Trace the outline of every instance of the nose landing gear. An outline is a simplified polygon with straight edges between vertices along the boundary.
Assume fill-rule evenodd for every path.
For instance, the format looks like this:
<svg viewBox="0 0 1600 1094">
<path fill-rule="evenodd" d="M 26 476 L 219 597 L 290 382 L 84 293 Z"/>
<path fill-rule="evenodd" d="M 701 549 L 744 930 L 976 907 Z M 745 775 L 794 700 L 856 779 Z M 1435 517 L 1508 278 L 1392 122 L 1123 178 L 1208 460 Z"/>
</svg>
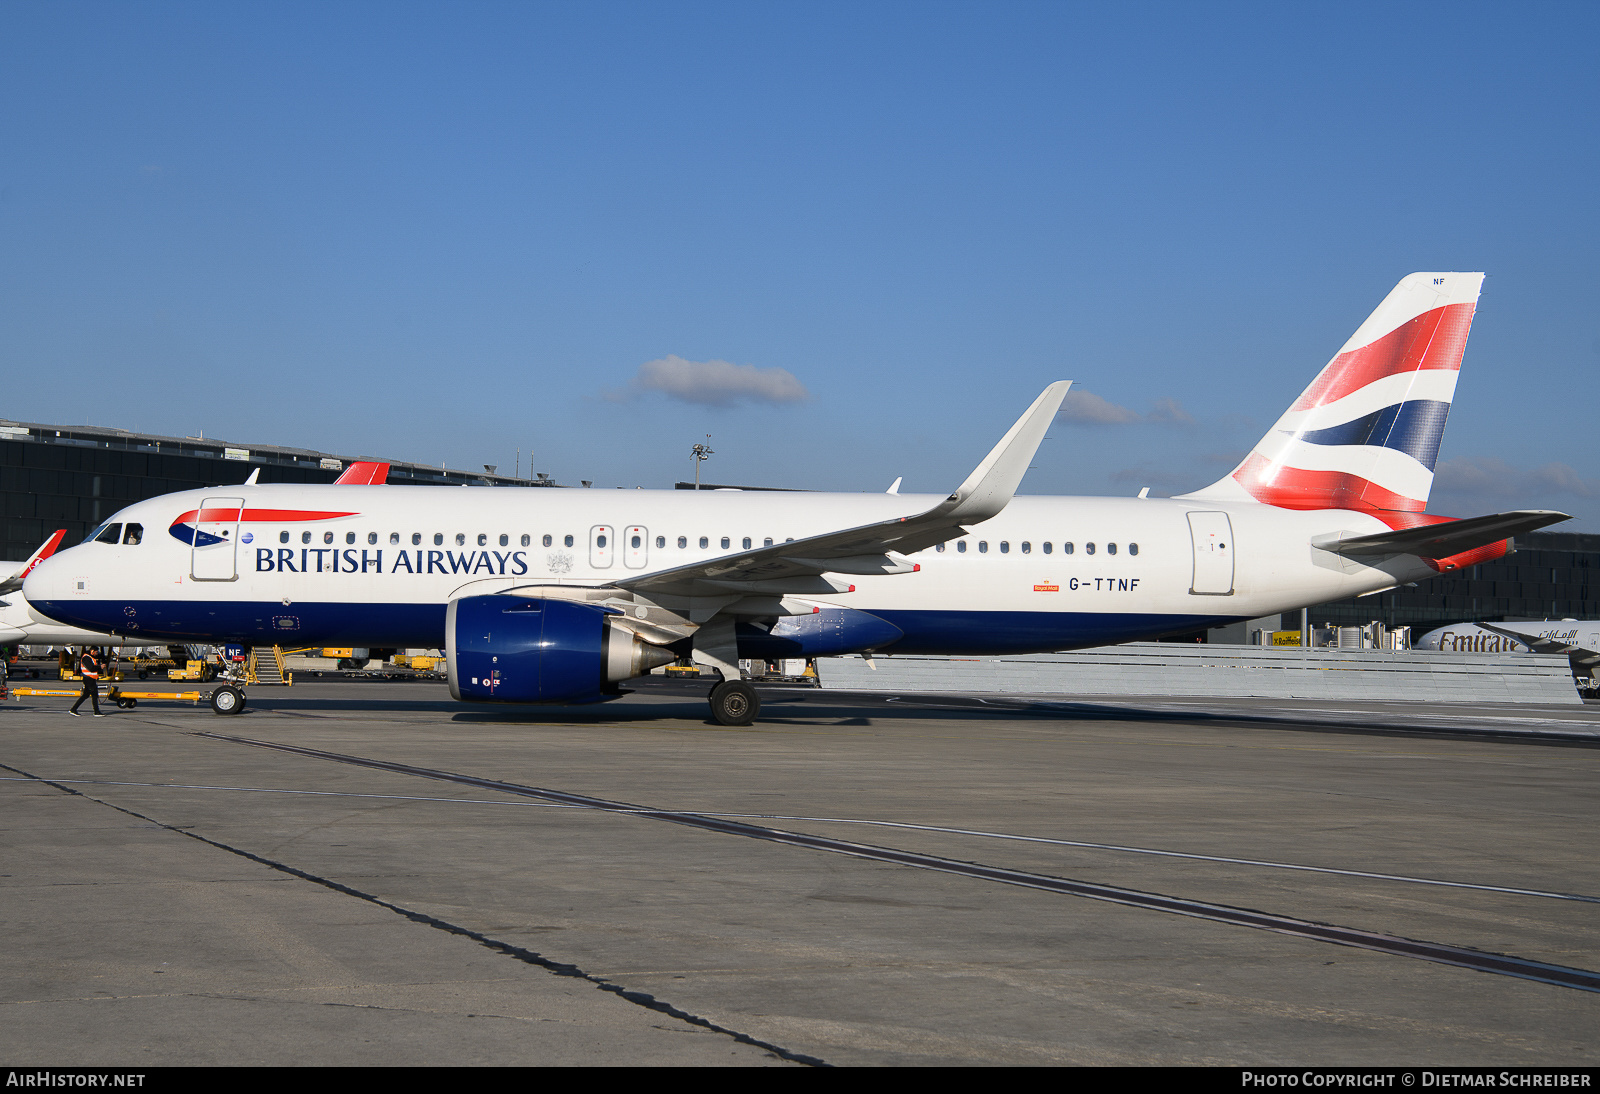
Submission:
<svg viewBox="0 0 1600 1094">
<path fill-rule="evenodd" d="M 210 704 L 214 713 L 218 715 L 236 715 L 244 711 L 245 699 L 243 691 L 235 686 L 225 685 L 215 689 L 210 695 Z"/>
</svg>

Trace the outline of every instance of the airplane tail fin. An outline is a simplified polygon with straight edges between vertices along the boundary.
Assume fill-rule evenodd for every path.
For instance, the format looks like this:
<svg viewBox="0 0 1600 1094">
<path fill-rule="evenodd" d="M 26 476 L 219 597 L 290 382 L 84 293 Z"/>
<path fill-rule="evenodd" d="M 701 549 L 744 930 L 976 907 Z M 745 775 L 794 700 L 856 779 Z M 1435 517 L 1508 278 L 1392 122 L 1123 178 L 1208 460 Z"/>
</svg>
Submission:
<svg viewBox="0 0 1600 1094">
<path fill-rule="evenodd" d="M 391 464 L 385 462 L 357 461 L 351 463 L 335 481 L 334 485 L 382 485 L 386 483 Z"/>
<path fill-rule="evenodd" d="M 1426 508 L 1438 452 L 1483 278 L 1481 273 L 1419 272 L 1403 278 L 1229 477 L 1185 497 L 1254 501 L 1296 510 L 1328 509 L 1420 513 Z"/>
<path fill-rule="evenodd" d="M 57 529 L 51 537 L 34 552 L 17 572 L 0 583 L 0 592 L 11 592 L 21 588 L 22 582 L 38 563 L 52 556 L 59 547 L 66 533 L 66 529 Z"/>
</svg>

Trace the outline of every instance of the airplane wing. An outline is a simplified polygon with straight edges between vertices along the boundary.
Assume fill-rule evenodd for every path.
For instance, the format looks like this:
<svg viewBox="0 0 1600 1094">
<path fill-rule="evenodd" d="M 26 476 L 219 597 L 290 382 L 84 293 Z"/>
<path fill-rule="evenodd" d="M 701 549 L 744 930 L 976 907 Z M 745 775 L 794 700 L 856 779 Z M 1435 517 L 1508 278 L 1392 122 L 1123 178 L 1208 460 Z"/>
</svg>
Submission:
<svg viewBox="0 0 1600 1094">
<path fill-rule="evenodd" d="M 1575 664 L 1589 665 L 1600 662 L 1600 652 L 1588 649 L 1582 646 L 1535 634 L 1528 634 L 1517 631 L 1503 625 L 1499 626 L 1478 622 L 1477 626 L 1492 633 L 1517 641 L 1526 646 L 1533 652 L 1543 654 L 1567 654 Z"/>
<path fill-rule="evenodd" d="M 615 582 L 615 586 L 643 593 L 683 596 L 721 596 L 749 594 L 823 594 L 849 591 L 847 585 L 827 578 L 823 574 L 872 575 L 906 573 L 919 568 L 902 556 L 965 534 L 966 526 L 992 518 L 1008 505 L 1072 382 L 1060 380 L 1048 386 L 955 492 L 942 502 L 925 512 L 706 560 Z"/>
<path fill-rule="evenodd" d="M 391 464 L 384 462 L 356 461 L 351 463 L 335 481 L 334 485 L 382 485 L 386 483 Z"/>
<path fill-rule="evenodd" d="M 1361 536 L 1324 535 L 1313 538 L 1312 546 L 1343 555 L 1383 555 L 1406 554 L 1435 559 L 1445 558 L 1568 519 L 1570 515 L 1554 511 L 1528 510 L 1507 512 Z"/>
<path fill-rule="evenodd" d="M 38 563 L 54 554 L 64 537 L 66 529 L 58 529 L 25 563 L 16 573 L 0 582 L 0 594 L 19 590 L 28 574 Z"/>
</svg>

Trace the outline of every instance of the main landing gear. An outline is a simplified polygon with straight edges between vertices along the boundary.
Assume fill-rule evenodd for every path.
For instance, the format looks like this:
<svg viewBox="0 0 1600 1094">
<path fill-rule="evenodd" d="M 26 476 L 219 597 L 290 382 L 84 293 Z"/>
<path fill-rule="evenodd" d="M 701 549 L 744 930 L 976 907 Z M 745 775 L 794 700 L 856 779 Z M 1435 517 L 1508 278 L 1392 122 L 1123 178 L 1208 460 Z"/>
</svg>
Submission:
<svg viewBox="0 0 1600 1094">
<path fill-rule="evenodd" d="M 754 688 L 741 680 L 723 680 L 712 689 L 709 699 L 713 719 L 723 726 L 749 726 L 760 713 L 760 700 Z"/>
</svg>

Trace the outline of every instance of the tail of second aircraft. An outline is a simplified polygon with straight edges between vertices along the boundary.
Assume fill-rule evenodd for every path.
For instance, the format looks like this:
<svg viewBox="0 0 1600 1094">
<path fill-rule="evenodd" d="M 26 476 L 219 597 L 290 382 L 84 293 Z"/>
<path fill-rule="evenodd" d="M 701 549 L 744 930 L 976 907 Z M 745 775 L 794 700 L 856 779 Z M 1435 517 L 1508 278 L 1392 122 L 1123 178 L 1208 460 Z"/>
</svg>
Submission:
<svg viewBox="0 0 1600 1094">
<path fill-rule="evenodd" d="M 1231 475 L 1189 497 L 1256 501 L 1288 509 L 1344 509 L 1371 512 L 1422 513 L 1429 498 L 1436 460 L 1483 277 L 1482 273 L 1415 273 L 1403 278 Z"/>
</svg>

